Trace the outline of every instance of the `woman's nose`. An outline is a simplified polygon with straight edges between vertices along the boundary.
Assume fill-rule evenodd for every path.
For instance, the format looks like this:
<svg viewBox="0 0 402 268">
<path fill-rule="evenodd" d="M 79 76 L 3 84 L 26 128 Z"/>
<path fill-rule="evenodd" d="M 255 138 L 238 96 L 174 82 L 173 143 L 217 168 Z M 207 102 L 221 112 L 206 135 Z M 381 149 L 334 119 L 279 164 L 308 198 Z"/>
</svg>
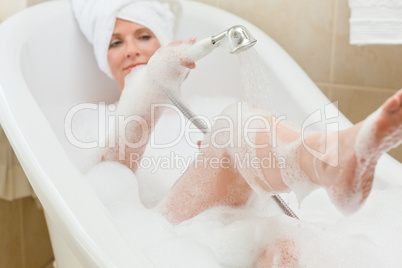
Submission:
<svg viewBox="0 0 402 268">
<path fill-rule="evenodd" d="M 129 42 L 131 43 L 128 43 L 126 50 L 126 57 L 131 58 L 129 57 L 134 57 L 139 56 L 141 52 L 140 53 L 140 49 L 138 45 L 134 42 Z"/>
</svg>

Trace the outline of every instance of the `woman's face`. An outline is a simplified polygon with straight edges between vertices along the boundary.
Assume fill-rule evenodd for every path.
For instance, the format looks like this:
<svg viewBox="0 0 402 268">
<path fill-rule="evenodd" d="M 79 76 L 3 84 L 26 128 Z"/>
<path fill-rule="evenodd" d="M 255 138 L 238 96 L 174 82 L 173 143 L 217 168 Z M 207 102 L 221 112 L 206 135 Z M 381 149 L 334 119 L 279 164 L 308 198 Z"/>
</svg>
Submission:
<svg viewBox="0 0 402 268">
<path fill-rule="evenodd" d="M 147 64 L 152 55 L 160 48 L 160 43 L 151 30 L 142 25 L 121 19 L 117 19 L 109 47 L 108 54 L 108 61 L 111 72 L 119 87 L 121 93 L 123 89 L 125 76 L 134 68 L 138 65 Z"/>
</svg>

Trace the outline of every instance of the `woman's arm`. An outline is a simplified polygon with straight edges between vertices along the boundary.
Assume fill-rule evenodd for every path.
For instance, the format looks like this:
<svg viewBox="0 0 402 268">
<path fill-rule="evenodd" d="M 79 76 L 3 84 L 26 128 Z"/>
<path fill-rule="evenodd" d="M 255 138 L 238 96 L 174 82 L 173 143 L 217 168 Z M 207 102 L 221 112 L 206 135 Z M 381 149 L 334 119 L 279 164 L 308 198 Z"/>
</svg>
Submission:
<svg viewBox="0 0 402 268">
<path fill-rule="evenodd" d="M 195 63 L 183 55 L 182 52 L 185 48 L 195 43 L 196 39 L 189 39 L 172 43 L 167 46 L 160 49 L 152 56 L 147 65 L 137 66 L 125 79 L 125 85 L 116 111 L 115 124 L 116 127 L 111 131 L 109 139 L 109 146 L 103 156 L 102 160 L 118 161 L 130 168 L 135 172 L 147 145 L 150 136 L 163 111 L 159 104 L 165 104 L 170 103 L 165 94 L 165 90 L 169 90 L 174 94 L 179 94 L 181 85 L 187 76 L 190 69 L 195 68 Z"/>
</svg>

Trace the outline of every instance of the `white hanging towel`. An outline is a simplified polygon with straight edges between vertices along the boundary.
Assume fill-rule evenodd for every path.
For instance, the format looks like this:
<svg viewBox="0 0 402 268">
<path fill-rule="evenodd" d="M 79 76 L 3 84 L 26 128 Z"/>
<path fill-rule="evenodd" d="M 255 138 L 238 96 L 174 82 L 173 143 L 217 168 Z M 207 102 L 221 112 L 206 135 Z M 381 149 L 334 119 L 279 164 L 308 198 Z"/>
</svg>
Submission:
<svg viewBox="0 0 402 268">
<path fill-rule="evenodd" d="M 402 0 L 349 0 L 349 5 L 351 10 L 350 25 L 350 44 L 359 45 L 382 44 L 402 44 Z"/>
</svg>

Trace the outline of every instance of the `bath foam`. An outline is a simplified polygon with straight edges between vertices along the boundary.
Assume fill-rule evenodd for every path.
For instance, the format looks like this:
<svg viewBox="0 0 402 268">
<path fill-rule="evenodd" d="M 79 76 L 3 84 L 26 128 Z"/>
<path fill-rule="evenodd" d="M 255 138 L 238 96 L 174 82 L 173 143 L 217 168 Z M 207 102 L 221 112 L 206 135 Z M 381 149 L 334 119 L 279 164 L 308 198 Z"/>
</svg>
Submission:
<svg viewBox="0 0 402 268">
<path fill-rule="evenodd" d="M 71 155 L 72 160 L 82 173 L 87 173 L 93 166 L 99 162 L 104 152 L 104 145 L 107 139 L 109 124 L 108 118 L 114 115 L 108 105 L 102 102 L 100 103 L 82 103 L 82 109 L 74 113 L 73 117 L 69 120 L 65 119 L 64 126 L 64 133 L 60 134 L 64 138 L 60 140 L 68 154 Z"/>
<path fill-rule="evenodd" d="M 140 65 L 134 68 L 125 79 L 125 84 L 116 113 L 118 115 L 129 116 L 133 114 L 143 115 L 152 103 L 166 102 L 165 90 L 171 91 L 174 95 L 180 93 L 180 87 L 189 72 L 189 68 L 184 66 L 192 61 L 187 57 L 186 52 L 191 49 L 191 54 L 198 55 L 199 50 L 203 51 L 203 46 L 196 50 L 189 40 L 182 43 L 159 48 L 150 59 L 147 65 Z"/>
<path fill-rule="evenodd" d="M 172 225 L 160 214 L 145 208 L 141 203 L 138 194 L 137 178 L 133 174 L 127 167 L 115 162 L 104 162 L 97 165 L 89 172 L 86 175 L 87 180 L 92 187 L 111 215 L 119 229 L 123 232 L 129 243 L 136 247 L 140 247 L 157 267 L 218 267 L 214 256 L 210 249 L 196 241 L 191 241 L 186 238 L 178 237 L 174 230 Z M 179 258 L 184 255 L 186 258 Z"/>
<path fill-rule="evenodd" d="M 148 165 L 141 164 L 136 173 L 139 181 L 140 197 L 146 207 L 154 207 L 168 191 L 174 183 L 185 171 L 191 163 L 198 152 L 198 148 L 190 147 L 187 141 L 184 137 L 180 138 L 180 131 L 175 133 L 173 129 L 179 129 L 183 127 L 181 120 L 183 119 L 174 112 L 166 111 L 162 116 L 159 122 L 156 124 L 155 129 L 150 138 L 151 142 L 159 146 L 166 144 L 173 144 L 167 148 L 159 148 L 150 144 L 146 148 L 143 157 L 148 160 L 144 163 Z M 162 161 L 167 161 L 168 165 L 163 165 Z M 151 162 L 154 158 L 156 162 Z"/>
<path fill-rule="evenodd" d="M 190 40 L 186 40 L 181 43 L 167 46 L 158 49 L 150 59 L 147 65 L 147 74 L 148 78 L 154 85 L 158 86 L 163 90 L 173 91 L 173 94 L 180 92 L 180 87 L 190 70 L 186 65 L 192 63 L 192 60 L 186 55 L 186 51 L 192 50 L 194 55 L 198 54 L 198 49 L 192 45 Z M 201 46 L 199 49 L 204 50 Z"/>
<path fill-rule="evenodd" d="M 281 173 L 284 183 L 295 193 L 297 198 L 300 205 L 304 198 L 308 196 L 311 192 L 317 189 L 317 185 L 313 184 L 305 173 L 300 166 L 300 147 L 302 146 L 300 138 L 297 140 L 287 144 L 282 141 L 278 141 L 278 146 L 274 149 L 278 157 L 282 157 L 286 162 L 286 168 L 281 169 Z"/>
<path fill-rule="evenodd" d="M 114 211 L 118 209 L 123 205 L 129 205 L 136 208 L 143 208 L 142 204 L 138 196 L 138 185 L 136 176 L 127 168 L 117 162 L 111 162 L 105 161 L 96 165 L 87 173 L 85 175 L 88 182 L 94 191 L 110 211 Z"/>
<path fill-rule="evenodd" d="M 313 267 L 397 267 L 402 258 L 399 251 L 401 245 L 400 236 L 400 229 L 402 225 L 401 208 L 399 204 L 402 200 L 401 195 L 401 187 L 396 187 L 383 190 L 373 190 L 365 206 L 361 208 L 358 212 L 346 218 L 334 209 L 332 214 L 324 205 L 323 199 L 315 200 L 306 200 L 303 204 L 303 210 L 310 211 L 309 219 L 314 219 L 310 224 L 309 231 L 306 229 L 302 239 L 309 239 L 304 244 L 306 254 L 303 254 L 303 262 L 309 263 Z M 319 194 L 318 190 L 311 195 Z M 308 260 L 304 258 L 308 258 L 309 254 L 312 259 Z M 320 220 L 320 218 L 325 218 L 325 220 Z M 328 216 L 332 217 L 330 221 Z"/>
<path fill-rule="evenodd" d="M 227 148 L 227 152 L 235 162 L 235 166 L 254 191 L 262 193 L 263 192 L 268 191 L 274 194 L 273 188 L 265 178 L 263 173 L 260 167 L 251 166 L 251 161 L 258 158 L 257 157 L 255 148 L 251 148 L 256 144 L 256 132 L 248 133 L 247 137 L 245 137 L 244 129 L 247 123 L 247 129 L 254 130 L 263 130 L 270 131 L 270 126 L 268 121 L 264 118 L 268 115 L 263 111 L 252 107 L 249 103 L 243 101 L 239 101 L 225 108 L 222 114 L 223 115 L 231 119 L 233 126 L 232 136 L 230 136 L 223 134 L 219 137 L 223 141 L 230 139 L 234 142 Z M 217 130 L 224 127 L 219 122 L 213 126 L 212 133 Z"/>
<path fill-rule="evenodd" d="M 168 192 L 164 199 L 159 203 L 155 209 L 166 217 L 170 221 L 174 223 L 180 222 L 180 218 L 190 218 L 199 212 L 203 210 L 198 208 L 200 203 L 203 208 L 205 207 L 204 203 L 208 204 L 208 197 L 211 195 L 207 194 L 214 191 L 211 184 L 207 183 L 214 174 L 214 170 L 207 172 L 207 170 L 200 170 L 199 176 L 195 178 L 193 177 L 188 178 L 193 186 L 190 190 L 186 187 L 181 184 L 175 186 L 172 190 Z M 176 212 L 176 211 L 178 211 L 179 217 Z M 178 195 L 181 198 L 177 198 Z"/>
<path fill-rule="evenodd" d="M 365 184 L 371 183 L 371 179 L 366 174 L 366 172 L 374 172 L 376 163 L 383 153 L 399 145 L 402 141 L 402 127 L 400 126 L 388 133 L 388 136 L 379 143 L 375 136 L 377 133 L 377 121 L 381 115 L 383 107 L 381 106 L 374 112 L 365 119 L 357 135 L 354 148 L 356 156 L 356 170 L 352 185 L 348 185 L 348 192 L 346 193 L 342 188 L 338 189 L 329 189 L 331 197 L 340 209 L 347 215 L 355 212 L 362 206 L 363 194 L 363 189 L 365 188 Z"/>
<path fill-rule="evenodd" d="M 299 212 L 300 221 L 284 216 L 273 201 L 265 195 L 253 195 L 254 199 L 242 208 L 218 207 L 210 209 L 189 220 L 175 226 L 170 225 L 161 215 L 150 209 L 145 209 L 138 205 L 137 189 L 134 182 L 135 178 L 126 167 L 117 163 L 99 163 L 103 167 L 92 173 L 91 186 L 99 189 L 98 195 L 110 212 L 118 227 L 131 243 L 137 244 L 158 267 L 236 267 L 241 268 L 254 267 L 255 256 L 264 251 L 268 245 L 279 239 L 293 239 L 299 251 L 300 267 L 398 267 L 402 261 L 402 257 L 399 252 L 402 244 L 399 234 L 402 226 L 401 187 L 382 190 L 374 189 L 363 208 L 350 217 L 343 217 L 329 202 L 324 190 L 315 191 L 305 199 Z M 147 189 L 142 190 L 152 191 L 170 175 L 172 183 L 177 177 L 173 174 L 164 171 L 160 174 L 144 173 L 136 175 L 141 193 L 141 183 L 152 181 Z M 161 124 L 161 130 L 169 131 L 170 117 L 160 119 L 167 120 L 166 124 Z M 213 98 L 207 103 L 214 103 L 219 107 L 217 99 Z M 149 150 L 148 155 L 155 154 L 157 150 Z M 107 176 L 108 183 L 102 181 L 102 176 Z M 200 106 L 209 99 L 202 99 Z M 194 153 L 189 148 L 189 154 Z M 139 175 L 149 176 L 143 178 Z M 127 176 L 127 182 L 123 179 Z M 150 179 L 154 176 L 155 180 Z"/>
<path fill-rule="evenodd" d="M 87 180 L 105 205 L 117 225 L 131 244 L 142 249 L 144 252 L 157 267 L 246 267 L 255 267 L 256 260 L 266 247 L 279 236 L 286 237 L 291 233 L 296 233 L 290 223 L 294 220 L 282 215 L 278 216 L 281 220 L 259 218 L 255 216 L 252 209 L 235 209 L 228 207 L 217 207 L 207 211 L 186 222 L 173 226 L 169 223 L 158 213 L 152 210 L 146 209 L 139 202 L 136 179 L 128 168 L 118 163 L 103 162 L 93 168 L 87 175 Z"/>
<path fill-rule="evenodd" d="M 375 146 L 376 142 L 373 134 L 376 130 L 375 129 L 376 121 L 380 115 L 381 111 L 381 107 L 366 118 L 365 121 L 361 127 L 357 136 L 354 148 L 356 155 L 358 167 L 357 165 L 357 173 L 356 177 L 361 177 L 364 171 L 368 169 L 371 162 L 370 160 L 377 160 L 382 152 Z M 356 181 L 357 185 L 355 185 L 357 192 L 360 187 L 360 181 Z"/>
<path fill-rule="evenodd" d="M 117 107 L 116 114 L 117 116 L 120 115 L 127 117 L 131 115 L 136 114 L 142 115 L 146 113 L 149 109 L 150 104 L 154 101 L 158 101 L 160 97 L 159 87 L 152 84 L 152 81 L 149 81 L 147 75 L 147 65 L 140 65 L 131 70 L 129 75 L 126 76 L 125 81 L 125 85 Z"/>
<path fill-rule="evenodd" d="M 100 183 L 98 179 L 106 176 L 104 168 L 112 168 L 108 173 L 109 186 L 104 184 L 98 188 L 106 193 L 99 193 L 115 221 L 129 241 L 142 249 L 157 267 L 255 267 L 256 260 L 263 251 L 276 242 L 285 240 L 294 241 L 297 248 L 301 267 L 396 267 L 401 258 L 398 252 L 402 242 L 395 235 L 402 223 L 401 219 L 402 211 L 398 205 L 401 201 L 400 189 L 390 189 L 386 191 L 374 191 L 373 197 L 361 212 L 347 218 L 339 217 L 331 224 L 295 220 L 283 215 L 264 215 L 251 204 L 242 208 L 216 207 L 208 210 L 185 222 L 172 226 L 153 210 L 144 210 L 140 207 L 125 202 L 137 202 L 138 198 L 133 198 L 136 188 L 132 187 L 133 193 L 127 190 L 127 186 L 121 176 L 117 179 L 113 175 L 115 169 L 127 170 L 125 175 L 135 179 L 127 168 L 117 163 L 102 163 L 103 167 L 92 173 L 97 179 L 92 180 L 91 184 Z M 326 209 L 315 202 L 315 207 L 306 208 L 318 215 L 325 213 Z M 115 192 L 118 202 L 111 198 L 110 192 Z M 108 205 L 107 202 L 115 202 L 120 208 Z"/>
<path fill-rule="evenodd" d="M 261 254 L 273 244 L 277 241 L 278 237 L 285 240 L 289 239 L 296 234 L 296 229 L 293 224 L 294 220 L 282 215 L 277 215 L 270 218 L 257 217 L 252 208 L 215 207 L 204 212 L 191 219 L 176 226 L 175 231 L 180 235 L 188 237 L 201 242 L 211 248 L 215 255 L 221 267 L 255 267 Z"/>
<path fill-rule="evenodd" d="M 134 68 L 129 75 L 125 76 L 125 85 L 115 112 L 115 124 L 114 128 L 110 128 L 108 133 L 109 141 L 112 141 L 104 156 L 106 160 L 111 160 L 118 159 L 121 161 L 128 161 L 126 158 L 126 146 L 137 149 L 137 153 L 141 154 L 143 149 L 141 147 L 147 144 L 147 135 L 140 135 L 139 131 L 147 131 L 153 126 L 148 124 L 150 124 L 151 104 L 162 100 L 161 93 L 156 86 L 151 83 L 147 77 L 147 69 L 145 65 L 141 65 Z M 141 139 L 137 141 L 136 137 L 141 137 Z M 128 129 L 132 131 L 125 131 Z"/>
<path fill-rule="evenodd" d="M 362 205 L 363 194 L 361 190 L 361 181 L 357 181 L 350 187 L 354 190 L 350 190 L 347 194 L 343 188 L 327 187 L 327 191 L 332 201 L 341 212 L 346 216 L 352 215 L 354 213 L 359 210 Z"/>
</svg>

